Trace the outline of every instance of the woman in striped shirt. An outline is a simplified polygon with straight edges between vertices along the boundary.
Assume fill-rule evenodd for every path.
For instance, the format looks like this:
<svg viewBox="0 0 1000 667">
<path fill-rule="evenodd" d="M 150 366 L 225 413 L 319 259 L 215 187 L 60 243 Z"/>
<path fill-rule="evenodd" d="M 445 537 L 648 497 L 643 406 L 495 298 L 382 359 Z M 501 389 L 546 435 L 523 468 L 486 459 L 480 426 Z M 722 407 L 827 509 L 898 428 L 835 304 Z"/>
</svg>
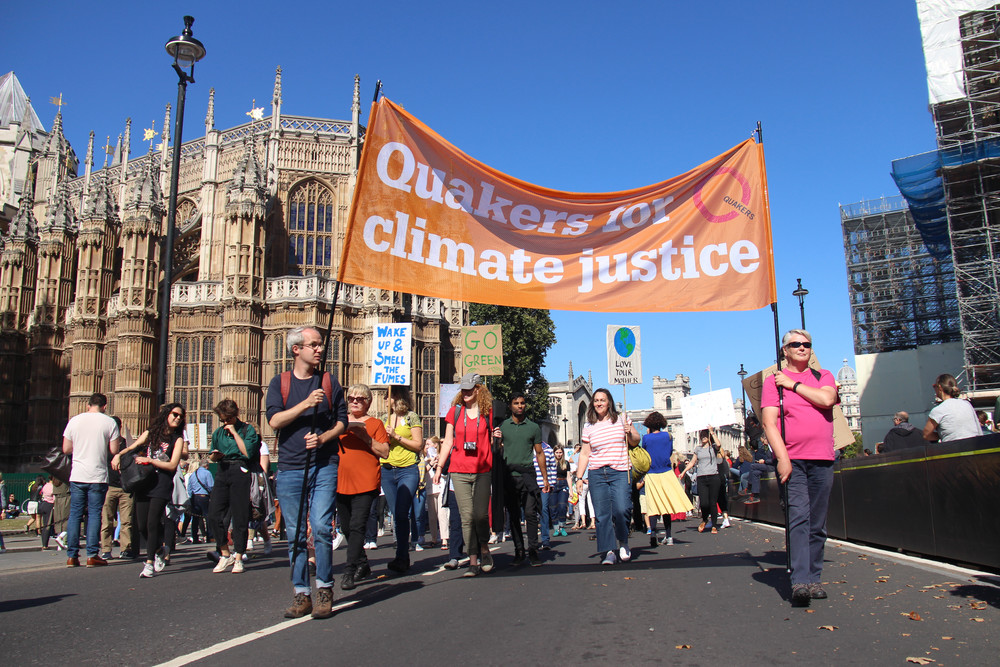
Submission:
<svg viewBox="0 0 1000 667">
<path fill-rule="evenodd" d="M 640 436 L 630 420 L 618 414 L 609 390 L 601 388 L 594 392 L 587 414 L 588 424 L 584 426 L 581 438 L 582 445 L 578 469 L 588 471 L 590 493 L 593 499 L 597 521 L 597 540 L 598 552 L 605 555 L 601 565 L 613 565 L 619 557 L 623 561 L 630 561 L 628 513 L 630 508 L 630 491 L 628 478 L 630 463 L 628 448 L 639 444 Z M 577 480 L 578 492 L 582 492 L 583 481 Z M 617 555 L 614 549 L 616 538 L 619 547 Z"/>
</svg>

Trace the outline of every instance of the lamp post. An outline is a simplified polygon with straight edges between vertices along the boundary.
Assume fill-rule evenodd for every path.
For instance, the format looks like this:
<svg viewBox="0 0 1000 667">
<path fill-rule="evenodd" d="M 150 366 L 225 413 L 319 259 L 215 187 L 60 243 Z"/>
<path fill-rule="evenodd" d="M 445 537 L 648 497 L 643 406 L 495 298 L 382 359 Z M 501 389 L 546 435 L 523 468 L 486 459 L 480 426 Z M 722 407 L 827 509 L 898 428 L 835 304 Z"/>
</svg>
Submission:
<svg viewBox="0 0 1000 667">
<path fill-rule="evenodd" d="M 564 448 L 568 446 L 568 432 L 567 427 L 569 419 L 565 416 L 562 421 L 564 426 L 564 435 L 563 444 Z"/>
<path fill-rule="evenodd" d="M 187 84 L 195 81 L 193 77 L 194 64 L 205 56 L 206 50 L 201 42 L 193 37 L 191 27 L 195 19 L 190 16 L 183 16 L 185 28 L 180 35 L 172 37 L 165 45 L 166 51 L 174 58 L 173 67 L 179 77 L 174 134 L 174 140 L 166 235 L 161 265 L 163 269 L 163 281 L 160 310 L 160 343 L 158 361 L 157 388 L 156 397 L 158 406 L 166 402 L 167 363 L 169 343 L 169 315 L 171 299 L 172 277 L 172 258 L 175 234 L 175 227 L 185 98 Z"/>
<path fill-rule="evenodd" d="M 741 386 L 741 402 L 743 422 L 742 430 L 743 434 L 743 443 L 746 448 L 747 445 L 746 421 L 747 417 L 745 402 L 746 398 L 745 392 L 745 388 L 743 381 L 748 373 L 745 369 L 743 364 L 741 362 L 740 369 L 737 374 L 740 378 Z"/>
<path fill-rule="evenodd" d="M 804 301 L 804 297 L 809 293 L 808 290 L 802 287 L 802 278 L 797 278 L 797 288 L 793 291 L 792 295 L 798 297 L 800 309 L 801 327 L 805 331 Z"/>
</svg>

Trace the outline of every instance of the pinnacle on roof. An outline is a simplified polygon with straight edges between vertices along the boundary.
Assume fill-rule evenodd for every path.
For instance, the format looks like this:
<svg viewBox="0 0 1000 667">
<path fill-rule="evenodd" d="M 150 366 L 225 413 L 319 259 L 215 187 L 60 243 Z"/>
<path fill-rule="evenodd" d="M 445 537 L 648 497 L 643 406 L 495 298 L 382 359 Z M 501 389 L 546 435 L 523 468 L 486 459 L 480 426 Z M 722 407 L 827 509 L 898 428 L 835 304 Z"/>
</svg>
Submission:
<svg viewBox="0 0 1000 667">
<path fill-rule="evenodd" d="M 45 229 L 58 232 L 75 231 L 77 228 L 76 213 L 71 201 L 68 179 L 63 179 L 58 185 L 51 205 L 48 209 L 45 224 Z"/>
<path fill-rule="evenodd" d="M 276 71 L 272 103 L 274 105 L 280 105 L 282 101 L 281 96 L 281 79 L 282 69 L 279 65 L 276 70 Z"/>
<path fill-rule="evenodd" d="M 108 183 L 107 174 L 100 174 L 96 176 L 95 182 L 83 205 L 81 218 L 110 220 L 114 219 L 117 211 L 117 204 Z"/>
<path fill-rule="evenodd" d="M 0 77 L 0 127 L 6 127 L 15 122 L 21 123 L 22 131 L 46 132 L 14 72 L 10 71 Z"/>
<path fill-rule="evenodd" d="M 256 154 L 255 141 L 245 141 L 244 152 L 237 166 L 228 189 L 231 201 L 234 191 L 242 191 L 250 188 L 258 189 L 263 187 L 263 172 Z"/>
<path fill-rule="evenodd" d="M 126 208 L 134 209 L 146 207 L 158 212 L 162 210 L 162 197 L 160 189 L 159 164 L 150 153 L 146 158 L 139 177 L 134 183 L 130 191 Z"/>
<path fill-rule="evenodd" d="M 61 155 L 65 153 L 69 150 L 69 142 L 65 137 L 62 128 L 62 116 L 60 107 L 55 117 L 52 129 L 46 144 L 46 152 L 50 154 Z"/>
<path fill-rule="evenodd" d="M 30 195 L 22 194 L 19 203 L 18 211 L 10 224 L 5 240 L 9 242 L 13 240 L 22 240 L 37 241 L 38 237 L 37 228 L 38 226 L 33 214 L 33 206 Z"/>
<path fill-rule="evenodd" d="M 205 120 L 206 133 L 214 129 L 215 124 L 214 109 L 214 104 L 215 90 L 213 86 L 209 92 L 208 108 Z"/>
</svg>

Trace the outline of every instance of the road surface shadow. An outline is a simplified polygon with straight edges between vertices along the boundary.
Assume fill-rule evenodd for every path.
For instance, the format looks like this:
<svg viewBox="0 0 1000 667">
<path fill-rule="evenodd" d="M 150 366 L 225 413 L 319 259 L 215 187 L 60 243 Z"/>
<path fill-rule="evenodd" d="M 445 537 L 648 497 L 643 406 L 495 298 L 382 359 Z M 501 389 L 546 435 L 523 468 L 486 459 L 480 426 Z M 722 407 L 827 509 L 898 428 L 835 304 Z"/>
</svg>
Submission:
<svg viewBox="0 0 1000 667">
<path fill-rule="evenodd" d="M 68 594 L 64 595 L 56 595 L 22 599 L 10 600 L 0 600 L 0 614 L 7 612 L 33 608 L 56 603 L 66 598 L 75 597 L 77 594 Z"/>
</svg>

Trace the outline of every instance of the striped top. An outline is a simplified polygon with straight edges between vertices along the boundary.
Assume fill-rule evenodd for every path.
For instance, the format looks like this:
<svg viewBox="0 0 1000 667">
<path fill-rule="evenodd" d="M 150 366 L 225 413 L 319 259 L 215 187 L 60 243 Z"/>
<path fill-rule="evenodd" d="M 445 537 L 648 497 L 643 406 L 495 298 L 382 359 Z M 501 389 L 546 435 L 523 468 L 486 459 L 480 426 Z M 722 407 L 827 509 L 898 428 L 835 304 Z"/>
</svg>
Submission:
<svg viewBox="0 0 1000 667">
<path fill-rule="evenodd" d="M 585 425 L 582 432 L 581 441 L 590 444 L 590 457 L 588 463 L 588 471 L 606 466 L 621 471 L 628 471 L 630 467 L 630 462 L 626 440 L 626 424 L 624 416 L 619 416 L 617 423 L 613 423 L 608 419 L 593 424 L 589 423 Z"/>
<path fill-rule="evenodd" d="M 550 484 L 554 484 L 556 477 L 556 462 L 552 447 L 543 441 L 541 444 L 545 460 L 547 472 L 548 480 Z M 537 458 L 533 457 L 533 461 L 536 475 L 536 482 L 539 488 L 543 488 L 544 482 L 541 470 L 538 465 Z"/>
</svg>

